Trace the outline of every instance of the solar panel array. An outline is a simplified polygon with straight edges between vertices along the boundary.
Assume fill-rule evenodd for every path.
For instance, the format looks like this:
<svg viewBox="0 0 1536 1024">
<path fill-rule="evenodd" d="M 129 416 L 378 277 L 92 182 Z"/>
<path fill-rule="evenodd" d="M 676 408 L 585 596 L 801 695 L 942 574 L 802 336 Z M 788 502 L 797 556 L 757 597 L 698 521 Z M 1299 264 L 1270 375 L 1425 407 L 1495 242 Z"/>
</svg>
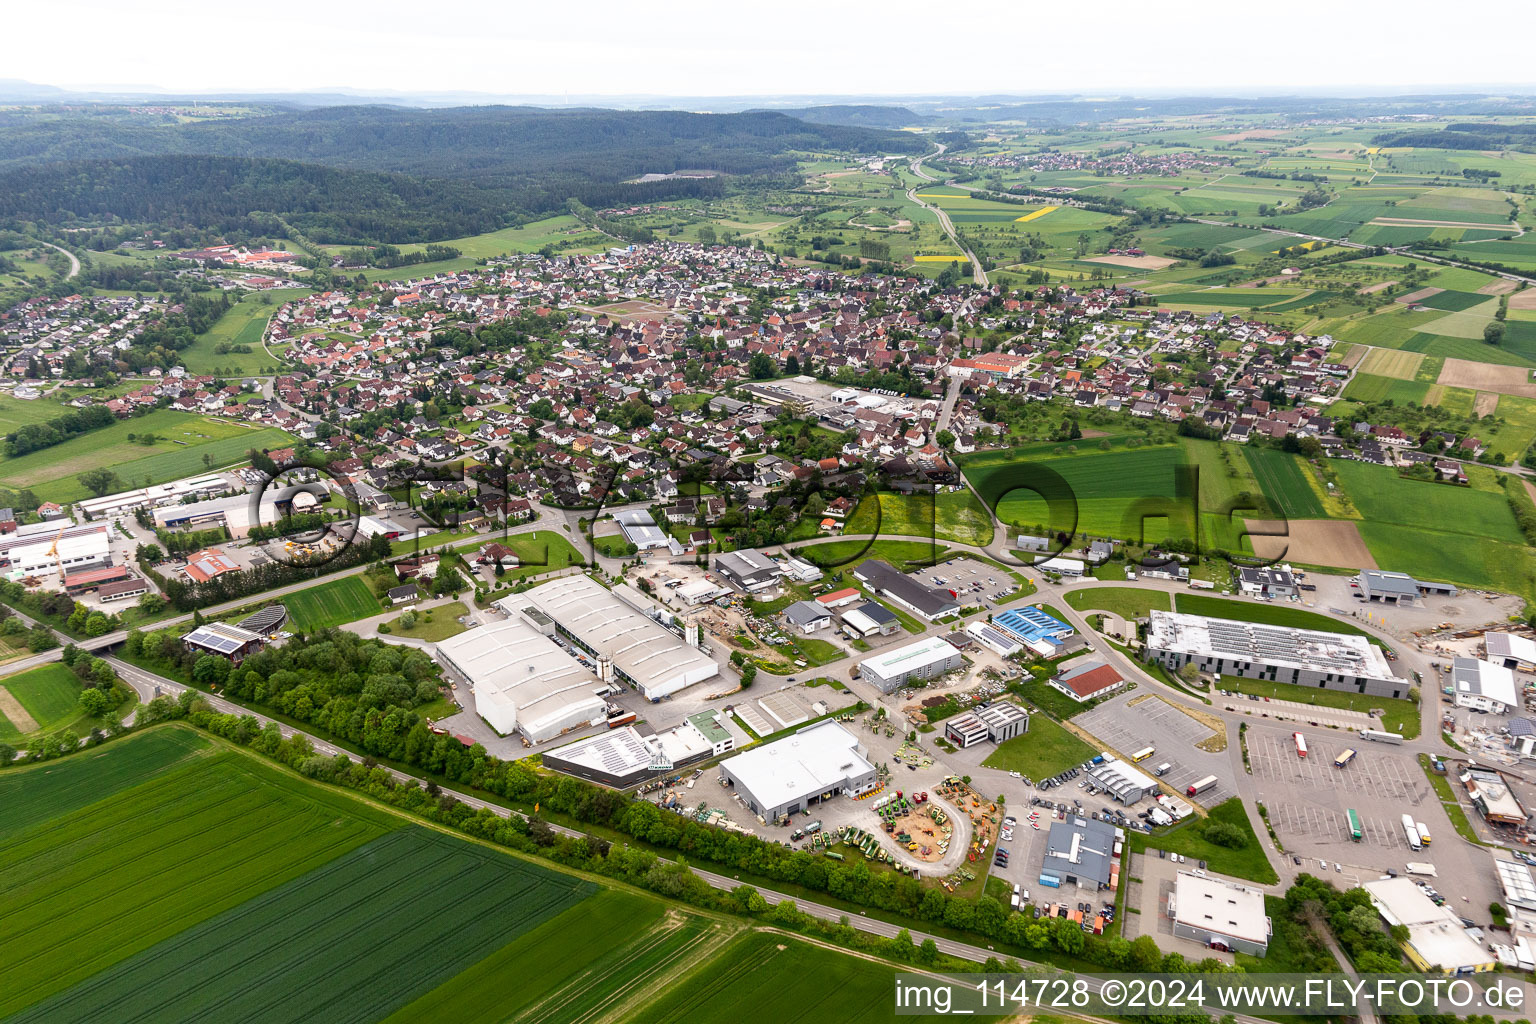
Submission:
<svg viewBox="0 0 1536 1024">
<path fill-rule="evenodd" d="M 231 654 L 239 650 L 248 640 L 240 639 L 209 628 L 205 626 L 196 629 L 183 638 L 188 642 L 222 654 Z"/>
</svg>

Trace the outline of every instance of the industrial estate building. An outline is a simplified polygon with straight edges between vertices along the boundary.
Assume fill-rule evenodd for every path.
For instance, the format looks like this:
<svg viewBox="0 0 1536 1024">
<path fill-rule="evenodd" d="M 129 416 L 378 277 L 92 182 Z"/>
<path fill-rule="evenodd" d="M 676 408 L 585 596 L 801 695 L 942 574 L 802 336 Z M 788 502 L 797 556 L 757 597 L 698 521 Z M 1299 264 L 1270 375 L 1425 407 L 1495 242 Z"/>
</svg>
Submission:
<svg viewBox="0 0 1536 1024">
<path fill-rule="evenodd" d="M 950 741 L 963 748 L 988 740 L 999 743 L 1028 732 L 1029 716 L 1023 709 L 1011 703 L 1001 701 L 978 709 L 952 717 L 946 724 L 945 735 Z"/>
<path fill-rule="evenodd" d="M 856 638 L 878 635 L 891 635 L 901 630 L 900 619 L 894 612 L 871 600 L 842 612 L 842 623 L 844 632 Z"/>
<path fill-rule="evenodd" d="M 782 739 L 752 749 L 720 763 L 722 781 L 733 787 L 745 806 L 767 822 L 805 810 L 837 794 L 859 795 L 877 786 L 877 771 L 860 747 L 856 736 L 834 721 L 822 721 Z"/>
<path fill-rule="evenodd" d="M 1076 632 L 1071 625 L 1056 618 L 1037 606 L 1029 606 L 1021 608 L 1008 610 L 993 616 L 991 625 L 1017 638 L 1023 645 L 1042 657 L 1053 657 L 1070 649 L 1069 640 Z"/>
<path fill-rule="evenodd" d="M 879 595 L 893 601 L 929 621 L 959 613 L 960 603 L 948 590 L 929 587 L 881 560 L 869 559 L 854 570 L 854 576 Z"/>
<path fill-rule="evenodd" d="M 1468 935 L 1456 912 L 1449 907 L 1436 905 L 1408 876 L 1367 881 L 1364 886 L 1384 921 L 1391 927 L 1401 925 L 1408 930 L 1408 939 L 1402 947 L 1410 962 L 1420 971 L 1453 975 L 1492 971 L 1497 963 L 1496 958 L 1479 943 Z"/>
<path fill-rule="evenodd" d="M 1468 657 L 1455 657 L 1452 662 L 1451 674 L 1455 706 L 1477 711 L 1506 714 L 1520 707 L 1520 690 L 1510 669 L 1501 664 Z"/>
<path fill-rule="evenodd" d="M 1363 636 L 1267 625 L 1179 613 L 1152 611 L 1145 649 L 1147 657 L 1174 671 L 1191 662 L 1204 672 L 1395 698 L 1405 698 L 1412 683 L 1395 675 L 1382 653 Z"/>
<path fill-rule="evenodd" d="M 1454 597 L 1458 592 L 1454 585 L 1419 580 L 1404 573 L 1371 569 L 1360 572 L 1359 587 L 1362 597 L 1369 601 L 1380 601 L 1384 603 L 1415 603 L 1422 597 L 1428 595 Z"/>
<path fill-rule="evenodd" d="M 1484 649 L 1487 660 L 1506 668 L 1531 670 L 1536 669 L 1536 641 L 1524 636 L 1514 634 L 1489 632 L 1484 635 Z"/>
<path fill-rule="evenodd" d="M 1135 804 L 1146 796 L 1155 794 L 1159 788 L 1157 781 L 1128 762 L 1107 755 L 1100 764 L 1092 766 L 1088 771 L 1089 783 L 1101 788 L 1117 802 L 1128 805 Z"/>
<path fill-rule="evenodd" d="M 669 539 L 666 533 L 660 529 L 646 510 L 630 510 L 617 513 L 615 519 L 619 526 L 622 534 L 628 542 L 634 544 L 637 550 L 642 552 L 656 549 L 669 547 Z"/>
<path fill-rule="evenodd" d="M 1010 634 L 1004 632 L 985 622 L 975 621 L 967 626 L 965 632 L 987 648 L 1004 657 L 1012 656 L 1023 649 L 1023 644 Z"/>
<path fill-rule="evenodd" d="M 750 550 L 744 550 L 716 555 L 712 568 L 731 584 L 743 592 L 755 592 L 775 585 L 783 577 L 783 570 L 779 564 L 761 552 Z"/>
<path fill-rule="evenodd" d="M 657 776 L 727 752 L 735 745 L 732 735 L 719 721 L 717 711 L 705 711 L 691 716 L 670 731 L 646 736 L 633 726 L 624 726 L 581 739 L 542 754 L 542 764 L 548 768 L 615 788 L 630 788 Z"/>
<path fill-rule="evenodd" d="M 156 528 L 172 528 L 223 525 L 234 539 L 246 538 L 254 525 L 276 525 L 291 508 L 295 497 L 301 493 L 310 494 L 317 502 L 328 497 L 327 487 L 318 482 L 291 485 L 263 491 L 259 494 L 244 493 L 183 504 L 162 504 L 153 509 L 152 516 Z"/>
<path fill-rule="evenodd" d="M 911 680 L 925 680 L 963 666 L 963 658 L 957 649 L 940 635 L 923 639 L 870 657 L 859 665 L 861 675 L 884 693 L 892 693 Z"/>
<path fill-rule="evenodd" d="M 1478 765 L 1467 764 L 1463 769 L 1459 779 L 1468 792 L 1471 801 L 1487 821 L 1510 825 L 1523 826 L 1527 825 L 1527 815 L 1508 783 L 1498 771 Z"/>
<path fill-rule="evenodd" d="M 88 569 L 110 566 L 111 562 L 106 524 L 71 525 L 67 520 L 23 525 L 0 539 L 0 569 L 8 580 L 19 581 L 28 578 L 62 583 L 63 577 Z"/>
<path fill-rule="evenodd" d="M 522 614 L 542 631 L 557 632 L 599 659 L 599 675 L 605 683 L 611 680 L 604 674 L 611 668 L 613 677 L 633 685 L 647 698 L 656 701 L 720 673 L 717 663 L 674 631 L 584 574 L 559 578 L 497 603 L 511 614 Z M 527 616 L 529 607 L 540 615 Z"/>
<path fill-rule="evenodd" d="M 1103 697 L 1125 686 L 1125 679 L 1111 666 L 1097 658 L 1079 657 L 1062 666 L 1060 670 L 1048 680 L 1048 684 L 1075 701 L 1082 703 Z"/>
<path fill-rule="evenodd" d="M 604 717 L 606 702 L 597 694 L 605 685 L 590 671 L 526 621 L 512 618 L 468 631 L 437 644 L 437 656 L 471 683 L 478 715 L 502 736 L 519 730 L 531 743 L 543 742 Z"/>
<path fill-rule="evenodd" d="M 1094 891 L 1117 888 L 1121 834 L 1118 829 L 1102 821 L 1080 817 L 1070 817 L 1066 820 L 1052 823 L 1047 836 L 1046 848 L 1039 883 L 1051 887 L 1059 887 L 1065 883 Z"/>
<path fill-rule="evenodd" d="M 1262 891 L 1194 871 L 1179 871 L 1176 878 L 1174 891 L 1167 902 L 1167 913 L 1173 924 L 1173 934 L 1216 950 L 1241 952 L 1256 957 L 1265 957 L 1271 932 L 1271 922 L 1266 913 Z"/>
</svg>

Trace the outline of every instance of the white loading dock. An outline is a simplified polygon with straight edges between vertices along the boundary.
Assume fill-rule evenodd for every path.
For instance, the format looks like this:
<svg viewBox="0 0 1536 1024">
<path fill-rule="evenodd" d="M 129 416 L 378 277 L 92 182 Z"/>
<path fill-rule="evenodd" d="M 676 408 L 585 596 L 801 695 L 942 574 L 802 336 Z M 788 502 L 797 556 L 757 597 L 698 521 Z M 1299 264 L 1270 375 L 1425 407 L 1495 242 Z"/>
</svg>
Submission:
<svg viewBox="0 0 1536 1024">
<path fill-rule="evenodd" d="M 436 645 L 438 655 L 471 683 L 478 714 L 502 736 L 518 731 L 535 744 L 554 738 L 566 731 L 604 717 L 605 701 L 596 694 L 604 685 L 559 646 L 522 620 L 508 619 L 471 630 Z"/>
<path fill-rule="evenodd" d="M 556 579 L 520 595 L 497 602 L 508 613 L 517 612 L 520 606 L 531 605 L 554 622 L 557 631 L 599 659 L 606 659 L 617 676 L 635 686 L 648 699 L 655 701 L 719 674 L 719 665 L 673 631 L 641 613 L 585 574 Z"/>
</svg>

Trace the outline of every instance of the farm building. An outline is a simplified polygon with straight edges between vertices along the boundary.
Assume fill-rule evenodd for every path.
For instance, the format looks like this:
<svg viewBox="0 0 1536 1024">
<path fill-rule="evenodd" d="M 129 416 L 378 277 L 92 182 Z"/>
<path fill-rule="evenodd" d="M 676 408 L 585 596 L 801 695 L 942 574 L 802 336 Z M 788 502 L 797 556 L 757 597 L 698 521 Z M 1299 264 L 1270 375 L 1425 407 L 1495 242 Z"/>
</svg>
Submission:
<svg viewBox="0 0 1536 1024">
<path fill-rule="evenodd" d="M 931 588 L 882 561 L 871 559 L 861 564 L 854 572 L 854 577 L 877 593 L 893 601 L 929 621 L 958 613 L 960 604 L 947 590 Z"/>
<path fill-rule="evenodd" d="M 502 736 L 519 730 L 530 742 L 542 742 L 603 717 L 606 702 L 596 694 L 603 686 L 592 672 L 587 670 L 551 640 L 521 620 L 509 619 L 463 633 L 436 644 L 438 657 L 470 682 L 478 714 Z"/>
<path fill-rule="evenodd" d="M 616 678 L 635 686 L 645 696 L 653 702 L 720 673 L 717 663 L 670 629 L 641 612 L 586 575 L 574 575 L 547 582 L 523 594 L 498 602 L 510 613 L 528 605 L 540 612 L 559 633 L 599 659 L 600 675 L 610 668 Z"/>
<path fill-rule="evenodd" d="M 1175 935 L 1218 950 L 1241 952 L 1258 958 L 1266 955 L 1272 924 L 1265 911 L 1263 891 L 1207 875 L 1203 872 L 1181 871 L 1177 874 L 1174 891 L 1167 903 L 1167 913 L 1172 922 Z"/>
<path fill-rule="evenodd" d="M 862 677 L 874 685 L 884 693 L 891 693 L 913 680 L 925 680 L 963 666 L 963 658 L 957 650 L 942 637 L 929 637 L 868 658 L 860 666 Z"/>
<path fill-rule="evenodd" d="M 1468 935 L 1456 911 L 1447 906 L 1436 905 L 1408 876 L 1374 880 L 1364 884 L 1374 906 L 1389 927 L 1403 926 L 1408 932 L 1408 939 L 1403 945 L 1403 950 L 1412 964 L 1420 971 L 1448 975 L 1488 972 L 1494 970 L 1497 960 Z"/>
<path fill-rule="evenodd" d="M 1520 707 L 1520 691 L 1510 670 L 1501 664 L 1467 657 L 1455 657 L 1452 662 L 1452 682 L 1455 706 L 1477 711 L 1506 714 Z"/>
<path fill-rule="evenodd" d="M 265 644 L 267 638 L 260 633 L 237 626 L 218 622 L 212 622 L 199 626 L 181 638 L 187 649 L 216 655 L 225 658 L 238 665 L 247 656 L 260 650 Z"/>
<path fill-rule="evenodd" d="M 1368 569 L 1360 573 L 1359 588 L 1362 596 L 1369 601 L 1413 604 L 1426 595 L 1454 597 L 1458 593 L 1457 588 L 1449 584 L 1422 581 L 1403 573 Z"/>
<path fill-rule="evenodd" d="M 1245 622 L 1154 610 L 1150 614 L 1150 625 L 1145 645 L 1146 656 L 1174 672 L 1192 662 L 1203 672 L 1403 699 L 1412 683 L 1393 674 L 1383 654 L 1363 636 Z"/>
<path fill-rule="evenodd" d="M 774 585 L 783 577 L 783 570 L 779 564 L 760 552 L 748 550 L 720 554 L 715 557 L 713 569 L 739 590 L 746 592 L 755 592 Z"/>
<path fill-rule="evenodd" d="M 859 795 L 874 788 L 878 781 L 875 766 L 867 759 L 854 734 L 833 721 L 822 721 L 779 740 L 749 750 L 720 763 L 721 776 L 748 808 L 768 822 L 802 811 L 839 794 Z"/>
<path fill-rule="evenodd" d="M 1050 686 L 1076 701 L 1082 703 L 1102 697 L 1124 686 L 1126 681 L 1113 667 L 1100 660 L 1092 658 L 1078 658 L 1065 665 L 1047 681 Z"/>
</svg>

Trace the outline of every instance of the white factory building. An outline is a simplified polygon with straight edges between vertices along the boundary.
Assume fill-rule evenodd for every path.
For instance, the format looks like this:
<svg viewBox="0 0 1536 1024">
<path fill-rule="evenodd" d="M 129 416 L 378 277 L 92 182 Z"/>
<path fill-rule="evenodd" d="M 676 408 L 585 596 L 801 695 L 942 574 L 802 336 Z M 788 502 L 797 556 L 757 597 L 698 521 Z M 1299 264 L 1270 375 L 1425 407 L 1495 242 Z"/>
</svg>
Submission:
<svg viewBox="0 0 1536 1024">
<path fill-rule="evenodd" d="M 599 660 L 599 674 L 606 683 L 610 668 L 614 679 L 631 684 L 653 702 L 719 674 L 717 662 L 668 627 L 584 574 L 559 578 L 497 603 L 511 614 L 526 614 L 527 607 L 536 610 L 563 636 Z"/>
<path fill-rule="evenodd" d="M 720 763 L 721 778 L 732 787 L 747 808 L 769 822 L 805 810 L 826 799 L 842 794 L 859 795 L 877 786 L 877 772 L 860 747 L 856 736 L 834 721 L 822 721 L 782 739 L 753 748 Z"/>
<path fill-rule="evenodd" d="M 531 742 L 541 742 L 604 717 L 606 703 L 597 693 L 603 686 L 596 676 L 538 630 L 516 618 L 473 629 L 437 644 L 439 658 L 463 676 L 472 686 L 477 713 L 502 736 L 519 730 Z"/>
<path fill-rule="evenodd" d="M 1404 876 L 1366 882 L 1364 886 L 1384 921 L 1391 927 L 1402 926 L 1408 930 L 1408 941 L 1402 946 L 1409 960 L 1419 971 L 1449 975 L 1488 972 L 1496 968 L 1496 958 L 1468 934 L 1457 913 L 1449 907 L 1437 905 L 1417 887 L 1413 879 Z"/>
<path fill-rule="evenodd" d="M 1173 672 L 1192 662 L 1200 671 L 1213 675 L 1226 675 L 1393 698 L 1406 698 L 1412 682 L 1394 674 L 1382 652 L 1361 635 L 1284 627 L 1180 613 L 1151 611 L 1145 654 Z"/>
<path fill-rule="evenodd" d="M 184 504 L 161 505 L 152 511 L 153 520 L 157 528 L 195 527 L 209 525 L 224 525 L 235 539 L 246 537 L 255 525 L 275 526 L 283 519 L 284 510 L 300 492 L 308 492 L 318 502 L 326 497 L 327 491 L 323 484 L 315 482 L 285 486 L 264 491 L 259 494 L 245 493 Z"/>
<path fill-rule="evenodd" d="M 1501 664 L 1468 657 L 1455 657 L 1452 662 L 1452 684 L 1456 706 L 1476 711 L 1506 714 L 1520 707 L 1521 696 L 1512 671 Z"/>
<path fill-rule="evenodd" d="M 866 658 L 859 667 L 862 677 L 885 693 L 893 692 L 910 681 L 925 680 L 962 666 L 964 662 L 959 651 L 940 636 L 934 636 Z"/>
<path fill-rule="evenodd" d="M 1177 875 L 1174 892 L 1167 902 L 1167 912 L 1172 921 L 1175 935 L 1215 949 L 1240 952 L 1257 957 L 1266 956 L 1271 932 L 1271 921 L 1265 912 L 1264 893 L 1260 890 L 1210 876 L 1201 871 L 1180 871 Z"/>
<path fill-rule="evenodd" d="M 62 585 L 61 570 L 66 574 L 90 567 L 111 565 L 107 524 L 66 525 L 63 521 L 21 527 L 17 532 L 0 539 L 0 570 L 8 580 L 18 581 L 31 576 L 43 581 L 57 579 Z"/>
<path fill-rule="evenodd" d="M 169 504 L 178 504 L 189 496 L 212 495 L 241 487 L 222 474 L 209 474 L 78 501 L 77 506 L 85 518 L 94 519 L 117 516 L 137 509 Z"/>
</svg>

